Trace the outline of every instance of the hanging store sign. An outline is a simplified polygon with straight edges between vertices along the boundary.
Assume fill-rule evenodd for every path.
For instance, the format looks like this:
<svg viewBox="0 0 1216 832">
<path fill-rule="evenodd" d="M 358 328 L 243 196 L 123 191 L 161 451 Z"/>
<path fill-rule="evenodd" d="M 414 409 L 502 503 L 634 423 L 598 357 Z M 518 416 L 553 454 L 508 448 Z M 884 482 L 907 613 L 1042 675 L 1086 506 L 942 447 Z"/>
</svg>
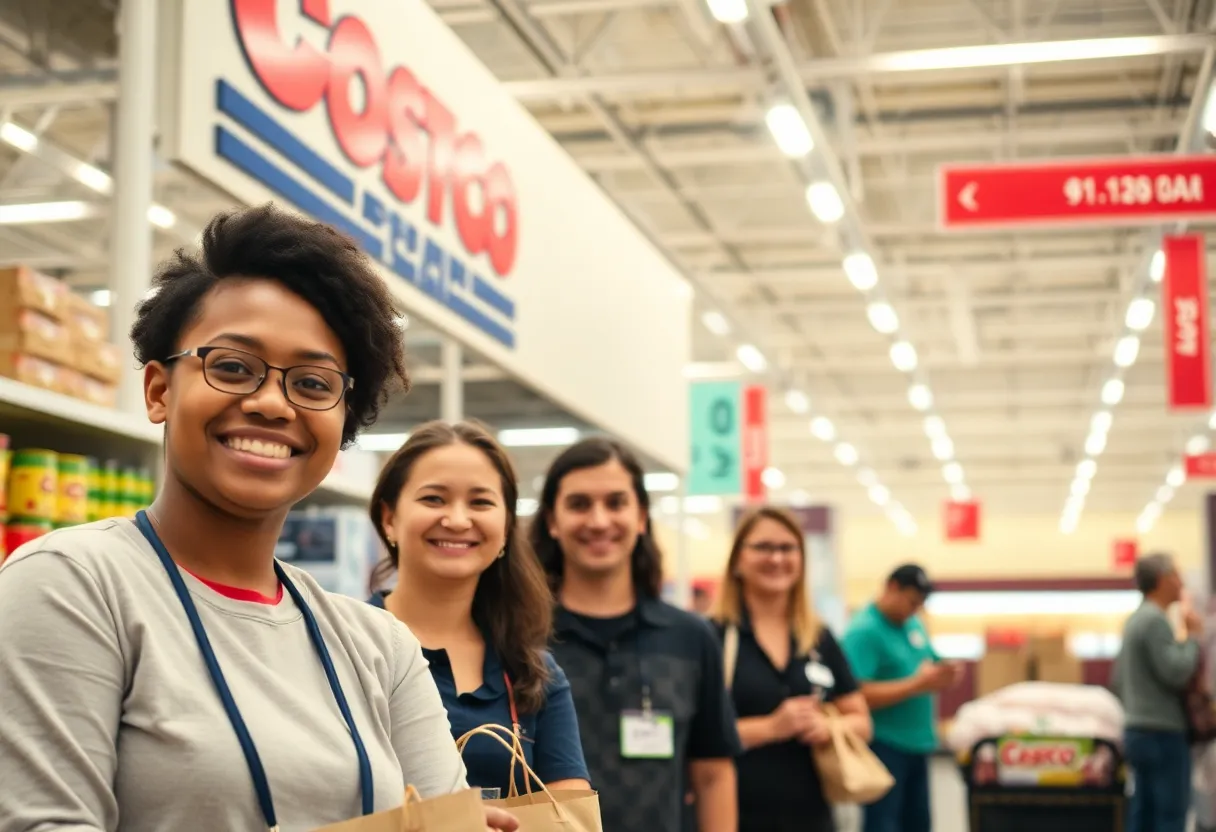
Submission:
<svg viewBox="0 0 1216 832">
<path fill-rule="evenodd" d="M 368 2 L 364 0 L 166 0 L 160 7 L 163 93 L 158 103 L 163 154 L 245 204 L 276 201 L 345 231 L 378 265 L 387 285 L 409 312 L 465 344 L 567 411 L 626 440 L 655 461 L 680 473 L 687 469 L 688 419 L 683 370 L 689 358 L 691 291 L 684 278 L 516 101 L 427 3 Z"/>
<path fill-rule="evenodd" d="M 1216 452 L 1208 452 L 1207 453 L 1185 456 L 1184 463 L 1187 480 L 1202 479 L 1216 479 Z"/>
<path fill-rule="evenodd" d="M 1216 216 L 1216 157 L 1209 155 L 1188 156 L 1164 155 L 1107 159 L 1079 159 L 976 165 L 944 165 L 939 168 L 938 201 L 939 223 L 944 230 L 962 230 L 1036 226 L 1140 224 L 1203 218 Z"/>
<path fill-rule="evenodd" d="M 759 502 L 765 495 L 763 472 L 768 463 L 766 391 L 762 386 L 746 386 L 738 382 L 697 382 L 689 385 L 689 404 L 691 448 L 687 491 L 691 495 L 743 496 Z"/>
<path fill-rule="evenodd" d="M 957 542 L 978 540 L 980 535 L 980 507 L 977 501 L 948 501 L 945 506 L 945 537 L 947 541 Z"/>
<path fill-rule="evenodd" d="M 1162 249 L 1164 255 L 1163 302 L 1168 404 L 1173 411 L 1212 407 L 1212 368 L 1211 363 L 1205 244 L 1202 234 L 1164 237 Z"/>
<path fill-rule="evenodd" d="M 744 496 L 751 501 L 758 502 L 765 500 L 766 490 L 763 475 L 768 465 L 769 454 L 767 420 L 767 389 L 757 384 L 744 388 L 743 405 L 744 434 L 743 434 Z"/>
</svg>

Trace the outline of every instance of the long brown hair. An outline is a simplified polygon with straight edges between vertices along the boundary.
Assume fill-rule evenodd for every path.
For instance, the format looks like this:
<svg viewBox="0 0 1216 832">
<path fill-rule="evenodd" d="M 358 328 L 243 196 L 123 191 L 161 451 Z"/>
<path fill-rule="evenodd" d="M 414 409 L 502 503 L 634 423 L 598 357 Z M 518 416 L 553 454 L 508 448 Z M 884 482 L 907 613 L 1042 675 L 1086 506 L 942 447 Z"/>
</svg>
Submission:
<svg viewBox="0 0 1216 832">
<path fill-rule="evenodd" d="M 803 576 L 790 591 L 788 602 L 789 623 L 799 652 L 808 653 L 818 641 L 822 628 L 822 622 L 814 611 L 805 587 L 807 563 L 803 533 L 796 520 L 787 512 L 777 508 L 765 506 L 757 509 L 746 516 L 737 528 L 721 585 L 719 596 L 711 617 L 722 623 L 738 625 L 742 621 L 743 607 L 741 579 L 736 576 L 737 565 L 744 545 L 756 526 L 763 520 L 768 519 L 781 525 L 793 534 L 797 541 Z"/>
<path fill-rule="evenodd" d="M 389 555 L 377 565 L 372 577 L 372 589 L 382 588 L 398 567 L 398 552 L 389 542 L 383 522 L 383 509 L 393 510 L 415 463 L 432 450 L 461 443 L 480 450 L 499 473 L 507 513 L 504 555 L 498 558 L 480 575 L 472 604 L 472 618 L 497 653 L 511 681 L 520 711 L 537 712 L 545 703 L 545 686 L 549 678 L 545 653 L 552 626 L 553 602 L 543 569 L 518 526 L 516 510 L 518 491 L 516 472 L 507 453 L 486 428 L 473 420 L 450 424 L 435 420 L 418 427 L 384 466 L 372 496 L 369 511 L 374 526 Z"/>
</svg>

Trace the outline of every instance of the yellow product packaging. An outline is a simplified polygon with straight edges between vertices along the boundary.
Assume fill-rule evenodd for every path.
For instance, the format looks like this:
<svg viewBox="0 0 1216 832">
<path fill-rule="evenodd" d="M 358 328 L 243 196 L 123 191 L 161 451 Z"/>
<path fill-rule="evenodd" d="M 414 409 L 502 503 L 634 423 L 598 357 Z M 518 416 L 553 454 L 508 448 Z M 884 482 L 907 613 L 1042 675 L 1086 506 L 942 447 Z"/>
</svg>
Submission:
<svg viewBox="0 0 1216 832">
<path fill-rule="evenodd" d="M 53 522 L 56 516 L 58 491 L 57 484 L 58 473 L 57 466 L 58 455 L 53 451 L 41 449 L 23 449 L 13 453 L 10 461 L 8 508 L 11 519 Z"/>
</svg>

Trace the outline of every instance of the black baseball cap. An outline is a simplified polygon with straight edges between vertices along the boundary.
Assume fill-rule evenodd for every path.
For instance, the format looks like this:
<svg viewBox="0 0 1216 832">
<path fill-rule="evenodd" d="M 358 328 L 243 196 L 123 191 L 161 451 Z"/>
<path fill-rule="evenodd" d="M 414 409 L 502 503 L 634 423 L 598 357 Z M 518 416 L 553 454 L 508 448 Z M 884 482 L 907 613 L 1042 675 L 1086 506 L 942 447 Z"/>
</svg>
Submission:
<svg viewBox="0 0 1216 832">
<path fill-rule="evenodd" d="M 902 588 L 914 588 L 926 596 L 933 592 L 934 587 L 927 574 L 921 566 L 914 564 L 906 564 L 898 567 L 890 575 L 887 581 L 892 582 Z"/>
</svg>

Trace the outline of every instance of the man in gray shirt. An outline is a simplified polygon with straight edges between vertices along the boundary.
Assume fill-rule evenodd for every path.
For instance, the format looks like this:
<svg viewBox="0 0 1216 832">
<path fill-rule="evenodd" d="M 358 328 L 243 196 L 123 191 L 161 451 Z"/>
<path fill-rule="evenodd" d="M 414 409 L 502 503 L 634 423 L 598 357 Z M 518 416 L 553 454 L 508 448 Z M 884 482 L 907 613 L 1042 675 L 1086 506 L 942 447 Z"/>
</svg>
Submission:
<svg viewBox="0 0 1216 832">
<path fill-rule="evenodd" d="M 1186 614 L 1187 640 L 1178 642 L 1165 611 L 1182 598 L 1182 582 L 1171 557 L 1153 553 L 1140 559 L 1135 566 L 1135 580 L 1145 599 L 1125 624 L 1122 647 L 1115 669 L 1115 687 L 1125 709 L 1125 756 L 1135 776 L 1127 832 L 1184 832 L 1191 791 L 1191 762 L 1182 692 L 1198 667 L 1201 620 L 1193 611 Z"/>
</svg>

